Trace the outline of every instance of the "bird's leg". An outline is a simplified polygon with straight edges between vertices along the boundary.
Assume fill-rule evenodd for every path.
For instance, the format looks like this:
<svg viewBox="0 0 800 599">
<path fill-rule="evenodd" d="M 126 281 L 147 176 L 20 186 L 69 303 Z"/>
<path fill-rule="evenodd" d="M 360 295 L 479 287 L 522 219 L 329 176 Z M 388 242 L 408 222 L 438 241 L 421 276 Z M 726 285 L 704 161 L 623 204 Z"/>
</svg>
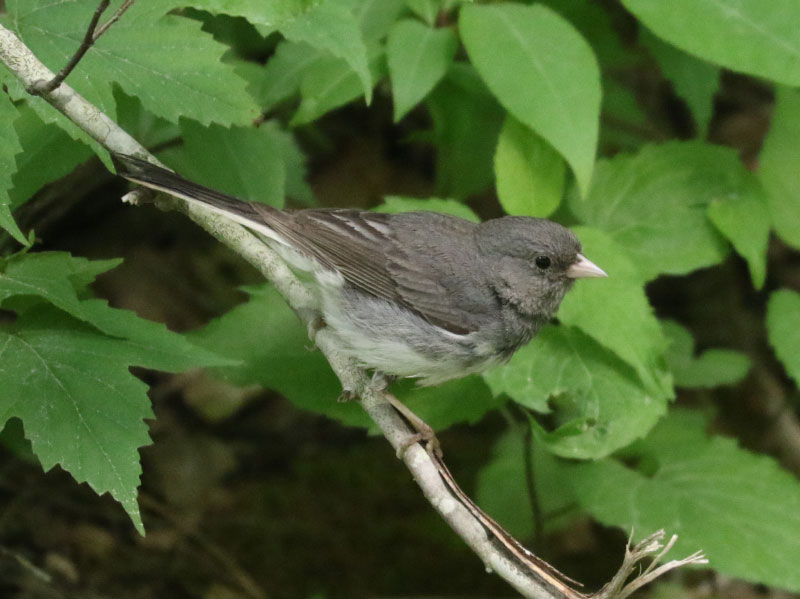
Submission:
<svg viewBox="0 0 800 599">
<path fill-rule="evenodd" d="M 317 333 L 327 325 L 322 315 L 316 314 L 308 318 L 302 319 L 307 321 L 307 333 L 310 340 L 311 340 L 313 344 Z M 305 348 L 310 351 L 317 348 L 312 345 Z"/>
<path fill-rule="evenodd" d="M 393 395 L 390 393 L 384 393 L 384 396 L 389 402 L 408 422 L 417 432 L 406 440 L 398 450 L 398 458 L 401 458 L 407 449 L 412 445 L 419 442 L 425 442 L 426 449 L 429 453 L 437 458 L 441 459 L 443 455 L 439 441 L 435 434 L 435 431 L 425 422 Z"/>
</svg>

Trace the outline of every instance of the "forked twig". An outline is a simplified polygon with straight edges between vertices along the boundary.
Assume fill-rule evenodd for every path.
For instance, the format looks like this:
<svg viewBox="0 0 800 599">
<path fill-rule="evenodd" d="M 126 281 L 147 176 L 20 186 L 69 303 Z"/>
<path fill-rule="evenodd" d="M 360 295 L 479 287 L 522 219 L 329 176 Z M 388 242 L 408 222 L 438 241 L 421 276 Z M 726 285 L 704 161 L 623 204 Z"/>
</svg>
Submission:
<svg viewBox="0 0 800 599">
<path fill-rule="evenodd" d="M 94 34 L 92 42 L 95 42 L 126 12 L 135 1 L 136 0 L 126 0 L 107 22 L 98 28 Z"/>
<path fill-rule="evenodd" d="M 27 88 L 29 93 L 40 96 L 51 92 L 57 88 L 75 68 L 89 49 L 122 15 L 132 5 L 135 0 L 126 0 L 110 19 L 99 28 L 97 26 L 100 18 L 109 5 L 109 0 L 101 0 L 94 12 L 81 43 L 76 51 L 67 63 L 55 76 L 48 80 L 37 80 Z"/>
</svg>

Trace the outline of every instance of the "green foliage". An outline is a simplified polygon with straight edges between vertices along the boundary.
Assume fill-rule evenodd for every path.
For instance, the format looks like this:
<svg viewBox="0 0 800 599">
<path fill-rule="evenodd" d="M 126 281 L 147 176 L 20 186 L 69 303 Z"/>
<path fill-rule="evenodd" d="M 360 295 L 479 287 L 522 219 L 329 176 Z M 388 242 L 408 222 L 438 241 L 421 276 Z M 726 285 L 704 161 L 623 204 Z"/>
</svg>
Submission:
<svg viewBox="0 0 800 599">
<path fill-rule="evenodd" d="M 386 196 L 382 205 L 376 206 L 376 211 L 381 212 L 394 213 L 416 211 L 431 211 L 451 214 L 474 222 L 480 222 L 478 216 L 467 206 L 454 200 L 435 198 L 424 199 L 393 196 Z"/>
<path fill-rule="evenodd" d="M 30 106 L 24 104 L 20 106 L 19 117 L 13 122 L 22 148 L 16 159 L 17 170 L 13 178 L 14 186 L 9 190 L 12 206 L 19 206 L 32 197 L 43 185 L 55 181 L 68 174 L 78 165 L 87 160 L 92 154 L 91 149 L 84 144 L 71 138 L 64 130 L 52 123 L 44 123 Z"/>
<path fill-rule="evenodd" d="M 713 65 L 698 59 L 691 55 L 681 51 L 652 34 L 644 28 L 640 34 L 643 42 L 658 63 L 663 74 L 672 84 L 677 95 L 683 99 L 692 112 L 698 131 L 698 138 L 706 138 L 713 110 L 713 100 L 719 86 L 719 69 Z"/>
<path fill-rule="evenodd" d="M 796 508 L 800 502 L 800 485 L 770 458 L 755 455 L 739 447 L 730 439 L 706 436 L 704 416 L 685 410 L 674 410 L 648 436 L 624 452 L 625 463 L 613 458 L 581 463 L 559 460 L 547 455 L 534 443 L 531 457 L 543 514 L 559 514 L 585 511 L 607 525 L 619 526 L 640 538 L 661 526 L 678 535 L 676 554 L 689 554 L 701 546 L 715 568 L 729 575 L 791 588 L 798 587 L 798 573 L 790 564 L 799 549 L 800 523 Z M 532 534 L 532 521 L 521 507 L 530 502 L 525 482 L 524 449 L 519 433 L 512 432 L 501 438 L 478 482 L 478 502 L 515 533 L 524 536 Z M 546 527 L 558 524 L 558 519 L 545 519 Z"/>
<path fill-rule="evenodd" d="M 489 513 L 514 536 L 523 539 L 529 538 L 535 532 L 531 509 L 527 509 L 530 499 L 526 483 L 527 477 L 523 436 L 520 432 L 511 430 L 500 437 L 494 447 L 489 461 L 481 471 L 477 482 L 476 499 L 479 505 Z M 540 506 L 541 514 L 559 514 L 543 523 L 548 531 L 569 522 L 576 514 L 576 501 L 562 462 L 535 441 L 531 444 L 529 456 L 535 478 L 535 487 Z"/>
<path fill-rule="evenodd" d="M 300 93 L 302 101 L 291 123 L 294 126 L 309 123 L 330 111 L 360 97 L 362 93 L 362 82 L 355 71 L 342 59 L 332 56 L 324 56 L 307 67 L 300 83 Z M 383 46 L 372 44 L 368 49 L 368 66 L 372 77 L 377 79 L 383 76 L 385 70 Z"/>
<path fill-rule="evenodd" d="M 610 278 L 598 285 L 596 281 L 579 281 L 563 302 L 557 316 L 561 322 L 578 327 L 595 340 L 613 351 L 635 369 L 641 382 L 660 396 L 671 396 L 671 382 L 663 362 L 663 356 L 666 345 L 660 326 L 646 297 L 636 265 L 610 236 L 600 231 L 586 227 L 577 227 L 575 232 L 581 240 L 586 253 L 604 267 Z M 586 306 L 602 306 L 603 310 L 587 310 Z"/>
<path fill-rule="evenodd" d="M 660 145 L 646 146 L 635 156 L 622 155 L 610 160 L 599 160 L 591 190 L 584 198 L 572 193 L 569 199 L 572 211 L 585 223 L 605 231 L 629 252 L 644 280 L 650 280 L 663 273 L 682 274 L 719 262 L 728 250 L 706 215 L 711 200 L 735 197 L 756 192 L 750 183 L 748 174 L 732 150 L 695 142 L 671 142 Z"/>
<path fill-rule="evenodd" d="M 262 202 L 279 208 L 283 206 L 285 191 L 286 169 L 279 138 L 279 130 L 262 126 L 256 129 L 251 127 L 233 127 L 229 129 L 216 125 L 203 127 L 194 121 L 181 120 L 181 132 L 184 144 L 179 171 L 189 178 L 251 202 Z M 231 168 L 221 169 L 217 166 L 220 160 Z M 215 148 L 215 152 L 208 152 L 209 147 Z"/>
<path fill-rule="evenodd" d="M 659 37 L 693 55 L 735 71 L 751 74 L 791 85 L 800 85 L 800 40 L 797 36 L 794 20 L 798 15 L 798 5 L 792 0 L 774 0 L 766 4 L 758 0 L 674 0 L 668 3 L 657 0 L 622 0 L 623 5 Z"/>
<path fill-rule="evenodd" d="M 777 85 L 777 97 L 771 127 L 765 139 L 760 158 L 758 175 L 768 194 L 768 201 L 773 225 L 777 234 L 785 241 L 796 248 L 800 248 L 800 169 L 796 168 L 800 157 L 797 141 L 800 137 L 800 91 Z"/>
<path fill-rule="evenodd" d="M 471 5 L 463 7 L 460 16 L 460 29 L 464 45 L 473 63 L 492 92 L 509 113 L 538 133 L 563 155 L 574 171 L 582 192 L 588 191 L 593 166 L 598 135 L 598 119 L 601 93 L 599 68 L 591 48 L 570 24 L 551 10 L 539 5 L 529 6 L 509 4 Z"/>
<path fill-rule="evenodd" d="M 473 194 L 485 191 L 493 183 L 492 159 L 503 120 L 504 113 L 471 66 L 460 63 L 454 64 L 444 79 L 427 99 L 426 104 L 433 122 L 433 140 L 438 150 L 436 160 L 436 186 L 438 194 L 461 199 Z"/>
<path fill-rule="evenodd" d="M 603 523 L 622 527 L 640 538 L 650 531 L 663 527 L 678 535 L 675 552 L 687 555 L 701 546 L 714 568 L 728 575 L 793 589 L 800 588 L 800 572 L 794 566 L 794 558 L 800 551 L 800 484 L 771 458 L 755 455 L 739 447 L 731 439 L 706 436 L 704 419 L 696 413 L 676 410 L 657 427 L 647 439 L 635 445 L 626 457 L 639 466 L 632 468 L 614 460 L 583 464 L 572 467 L 569 478 L 580 506 Z"/>
<path fill-rule="evenodd" d="M 114 114 L 113 84 L 117 84 L 127 93 L 138 98 L 148 111 L 173 121 L 182 115 L 203 123 L 245 124 L 257 115 L 256 106 L 245 90 L 245 82 L 220 60 L 225 47 L 208 36 L 200 34 L 200 24 L 166 13 L 181 2 L 173 1 L 156 3 L 135 3 L 115 25 L 87 53 L 68 81 L 76 90 L 107 114 Z M 55 71 L 59 70 L 71 57 L 83 37 L 96 3 L 90 2 L 52 2 L 48 0 L 12 0 L 7 2 L 8 22 L 41 61 Z"/>
<path fill-rule="evenodd" d="M 394 117 L 397 122 L 427 95 L 444 76 L 453 60 L 458 43 L 454 30 L 448 29 L 434 29 L 414 20 L 399 20 L 391 29 L 387 42 L 387 58 L 394 100 Z"/>
<path fill-rule="evenodd" d="M 66 82 L 187 177 L 240 197 L 280 207 L 314 204 L 306 164 L 324 165 L 339 153 L 340 132 L 391 131 L 402 155 L 432 163 L 398 192 L 422 197 L 387 196 L 377 211 L 434 210 L 470 219 L 505 214 L 550 217 L 573 228 L 586 256 L 608 272 L 609 279 L 579 280 L 565 298 L 556 319 L 529 345 L 494 370 L 426 390 L 401 380 L 392 389 L 437 431 L 458 422 L 474 422 L 504 406 L 528 414 L 537 491 L 550 529 L 569 524 L 580 511 L 643 535 L 661 527 L 680 535 L 679 551 L 706 550 L 715 568 L 730 575 L 800 591 L 800 579 L 786 557 L 797 554 L 799 485 L 769 459 L 745 452 L 728 439 L 707 435 L 700 415 L 668 408 L 677 388 L 709 390 L 739 383 L 751 369 L 750 358 L 698 333 L 699 354 L 688 327 L 655 317 L 650 283 L 667 274 L 680 286 L 687 275 L 729 259 L 732 247 L 750 269 L 734 286 L 765 302 L 768 340 L 789 376 L 800 382 L 800 295 L 788 289 L 755 294 L 789 284 L 766 253 L 770 231 L 800 249 L 800 96 L 795 88 L 777 85 L 775 110 L 753 175 L 734 150 L 702 140 L 727 138 L 716 129 L 724 115 L 714 103 L 737 84 L 720 77 L 722 67 L 793 87 L 800 83 L 796 3 L 747 0 L 623 0 L 624 8 L 590 0 L 468 3 L 442 0 L 170 0 L 136 3 L 90 50 Z M 143 383 L 129 372 L 130 365 L 170 371 L 205 365 L 228 383 L 274 389 L 297 406 L 361 428 L 371 426 L 356 403 L 339 403 L 340 384 L 296 317 L 269 285 L 246 286 L 249 300 L 185 337 L 93 298 L 89 283 L 115 263 L 34 250 L 2 259 L 0 275 L 0 374 L 6 391 L 0 400 L 0 424 L 19 417 L 36 456 L 46 469 L 58 464 L 100 493 L 109 492 L 142 528 L 135 497 L 140 474 L 138 448 L 150 442 L 143 419 L 152 417 Z M 28 242 L 11 213 L 94 155 L 105 161 L 106 152 L 42 99 L 30 97 L 10 72 L 0 66 L 0 222 L 3 252 Z M 57 71 L 77 49 L 96 0 L 7 0 L 1 22 L 15 31 L 47 66 Z M 500 436 L 491 459 L 478 476 L 479 501 L 515 533 L 530 534 L 534 526 L 526 485 L 525 445 L 516 425 Z M 696 139 L 677 140 L 685 131 L 670 131 L 670 114 L 655 114 L 678 95 L 696 123 Z M 712 297 L 713 308 L 664 311 L 726 322 L 728 304 Z M 373 174 L 354 169 L 352 177 L 375 197 Z M 651 82 L 668 100 L 646 98 Z M 623 42 L 616 26 L 630 24 Z"/>
<path fill-rule="evenodd" d="M 514 215 L 545 217 L 553 213 L 560 203 L 563 195 L 565 180 L 565 164 L 563 160 L 545 140 L 513 117 L 508 115 L 501 131 L 494 159 L 495 174 L 498 198 L 506 213 Z"/>
<path fill-rule="evenodd" d="M 747 260 L 753 285 L 757 289 L 763 287 L 766 276 L 766 263 L 769 232 L 771 223 L 764 192 L 756 177 L 743 169 L 737 169 L 737 180 L 727 195 L 714 198 L 708 206 L 708 217 L 714 225 L 732 244 L 739 254 Z"/>
<path fill-rule="evenodd" d="M 11 214 L 10 206 L 11 200 L 9 196 L 12 178 L 17 169 L 15 155 L 22 150 L 18 135 L 13 126 L 13 122 L 18 113 L 12 103 L 5 98 L 0 97 L 0 226 L 11 234 L 19 242 L 25 244 L 26 240 L 24 234 L 20 231 Z"/>
<path fill-rule="evenodd" d="M 118 265 L 118 261 L 91 262 L 61 253 L 39 253 L 16 256 L 3 262 L 0 268 L 0 306 L 17 314 L 13 322 L 0 327 L 0 377 L 5 385 L 0 405 L 0 419 L 20 418 L 34 451 L 46 471 L 59 463 L 80 482 L 88 482 L 97 493 L 109 492 L 126 509 L 140 533 L 144 531 L 135 497 L 141 472 L 137 449 L 150 443 L 144 419 L 153 417 L 146 393 L 146 385 L 128 371 L 133 364 L 168 371 L 230 363 L 214 354 L 193 346 L 181 336 L 170 332 L 162 325 L 145 321 L 126 311 L 113 309 L 99 299 L 83 299 L 87 286 L 98 274 Z"/>
<path fill-rule="evenodd" d="M 670 344 L 665 356 L 668 365 L 675 379 L 675 384 L 680 387 L 702 387 L 709 388 L 721 385 L 729 385 L 738 382 L 745 377 L 751 366 L 749 359 L 741 353 L 732 350 L 716 349 L 707 350 L 697 357 L 694 356 L 694 341 L 690 332 L 675 321 L 666 320 L 661 323 Z"/>
<path fill-rule="evenodd" d="M 322 0 L 318 1 L 274 0 L 267 2 L 259 0 L 245 0 L 237 2 L 226 0 L 195 0 L 181 3 L 213 12 L 244 17 L 253 24 L 261 26 L 262 33 L 280 31 L 288 40 L 306 43 L 344 61 L 355 74 L 369 102 L 371 96 L 372 80 L 368 66 L 367 50 L 359 28 L 359 24 L 348 0 Z"/>
<path fill-rule="evenodd" d="M 770 342 L 789 375 L 793 378 L 796 383 L 800 385 L 800 294 L 787 290 L 778 290 L 771 295 L 768 306 L 767 319 L 767 325 Z"/>
<path fill-rule="evenodd" d="M 560 426 L 552 432 L 536 427 L 537 437 L 556 455 L 583 459 L 603 457 L 645 434 L 665 412 L 668 397 L 653 393 L 644 387 L 631 367 L 576 328 L 565 326 L 549 326 L 539 333 L 535 342 L 518 351 L 507 364 L 489 371 L 484 377 L 494 393 L 504 393 L 520 404 L 538 412 L 548 413 L 553 405 Z"/>
</svg>

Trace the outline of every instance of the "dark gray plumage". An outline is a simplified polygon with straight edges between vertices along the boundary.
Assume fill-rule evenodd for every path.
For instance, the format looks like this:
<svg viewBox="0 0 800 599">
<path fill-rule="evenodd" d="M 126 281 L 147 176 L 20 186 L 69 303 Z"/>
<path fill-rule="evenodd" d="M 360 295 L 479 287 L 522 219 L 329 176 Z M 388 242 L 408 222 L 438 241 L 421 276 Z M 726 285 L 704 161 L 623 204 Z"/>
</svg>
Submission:
<svg viewBox="0 0 800 599">
<path fill-rule="evenodd" d="M 390 375 L 418 378 L 426 386 L 482 370 L 509 357 L 524 344 L 552 317 L 575 278 L 606 274 L 582 256 L 579 240 L 567 229 L 549 220 L 524 217 L 505 217 L 478 224 L 448 215 L 429 212 L 384 214 L 352 210 L 311 210 L 281 211 L 262 204 L 248 203 L 195 184 L 169 171 L 132 157 L 116 156 L 118 174 L 133 181 L 208 206 L 256 232 L 294 268 L 314 275 L 325 322 L 337 334 L 343 348 L 363 365 Z"/>
</svg>

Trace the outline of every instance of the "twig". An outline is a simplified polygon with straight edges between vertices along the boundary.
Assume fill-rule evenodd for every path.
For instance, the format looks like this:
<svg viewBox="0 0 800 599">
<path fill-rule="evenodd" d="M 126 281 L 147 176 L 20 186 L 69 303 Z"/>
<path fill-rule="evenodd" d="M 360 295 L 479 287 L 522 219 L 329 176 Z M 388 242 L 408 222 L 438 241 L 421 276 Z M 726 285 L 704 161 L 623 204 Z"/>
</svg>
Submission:
<svg viewBox="0 0 800 599">
<path fill-rule="evenodd" d="M 93 15 L 82 41 L 75 53 L 63 68 L 54 76 L 48 80 L 38 80 L 33 82 L 27 89 L 29 93 L 40 96 L 51 92 L 61 85 L 61 84 L 77 65 L 95 41 L 99 35 L 95 36 L 95 31 L 98 22 L 102 14 L 107 8 L 109 4 L 109 0 L 101 0 Z"/>
<path fill-rule="evenodd" d="M 95 42 L 128 10 L 135 0 L 126 0 L 115 13 L 107 22 L 97 29 L 93 37 L 93 42 Z"/>
<path fill-rule="evenodd" d="M 674 560 L 660 566 L 655 567 L 663 557 L 674 545 L 677 540 L 677 535 L 673 535 L 665 545 L 661 542 L 665 536 L 665 530 L 659 530 L 641 541 L 631 548 L 632 537 L 629 539 L 622 565 L 611 581 L 596 594 L 592 595 L 592 599 L 625 599 L 638 589 L 664 574 L 681 566 L 692 564 L 698 565 L 707 564 L 708 561 L 702 552 L 697 552 L 681 560 Z M 626 581 L 640 562 L 653 554 L 657 554 L 649 566 L 640 574 L 625 585 Z"/>
<path fill-rule="evenodd" d="M 109 0 L 101 0 L 94 12 L 82 41 L 75 53 L 64 67 L 53 77 L 48 80 L 38 80 L 26 89 L 30 94 L 41 96 L 51 92 L 57 88 L 74 69 L 92 45 L 128 10 L 135 0 L 126 0 L 109 20 L 98 29 L 97 25 L 100 18 L 109 5 Z"/>
<path fill-rule="evenodd" d="M 412 431 L 362 369 L 340 351 L 333 336 L 323 326 L 316 335 L 315 341 L 346 389 L 352 390 L 361 400 L 361 404 L 396 451 L 407 446 L 401 457 L 428 500 L 454 530 L 476 553 L 487 567 L 501 576 L 525 597 L 536 599 L 582 599 L 582 594 L 570 588 L 554 570 L 525 549 L 478 508 L 458 487 L 442 461 L 431 457 L 419 444 L 407 445 L 417 431 Z M 180 210 L 256 267 L 276 288 L 305 323 L 313 322 L 318 315 L 315 299 L 278 256 L 256 237 L 242 227 L 202 206 L 166 196 L 159 196 L 159 206 Z M 141 145 L 108 117 L 65 83 L 42 97 L 107 149 L 117 153 L 134 155 L 157 162 Z M 667 571 L 686 563 L 705 563 L 699 555 L 666 564 L 623 586 L 636 564 L 647 555 L 661 548 L 656 541 L 627 552 L 621 571 L 596 599 L 622 599 L 642 585 Z M 0 25 L 0 58 L 29 90 L 35 81 L 52 79 L 53 75 L 13 33 Z"/>
</svg>

